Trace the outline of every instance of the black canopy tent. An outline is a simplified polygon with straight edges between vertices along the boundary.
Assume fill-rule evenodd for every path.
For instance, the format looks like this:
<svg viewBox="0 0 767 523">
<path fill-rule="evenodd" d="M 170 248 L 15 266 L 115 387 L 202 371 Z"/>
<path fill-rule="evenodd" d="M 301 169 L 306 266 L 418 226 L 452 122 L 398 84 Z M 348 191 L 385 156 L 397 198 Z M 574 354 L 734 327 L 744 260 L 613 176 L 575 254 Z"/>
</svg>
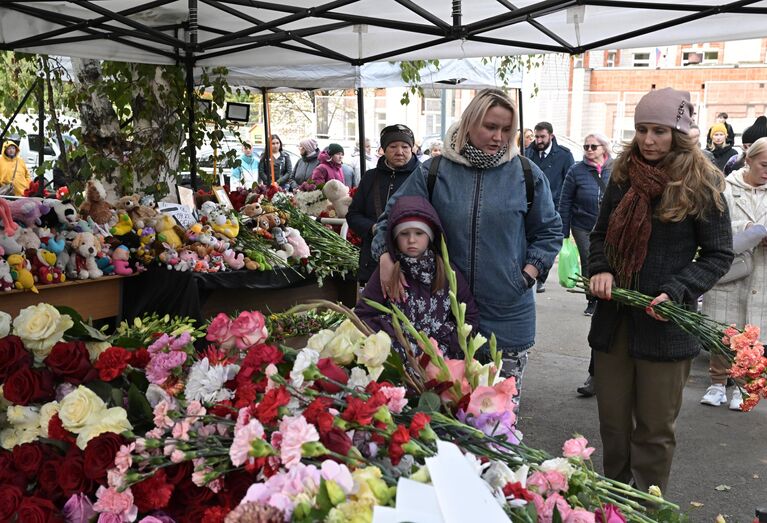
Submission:
<svg viewBox="0 0 767 523">
<path fill-rule="evenodd" d="M 194 124 L 194 67 L 280 65 L 288 68 L 295 65 L 345 63 L 356 65 L 377 61 L 509 55 L 542 52 L 561 52 L 575 54 L 594 49 L 636 47 L 697 41 L 715 41 L 754 38 L 766 35 L 760 15 L 767 14 L 767 0 L 683 0 L 672 3 L 659 0 L 632 1 L 614 0 L 470 0 L 337 0 L 318 4 L 311 0 L 286 0 L 280 3 L 251 0 L 156 0 L 147 2 L 132 0 L 0 0 L 0 49 L 158 64 L 183 64 L 186 70 L 190 127 Z M 188 139 L 193 178 L 196 171 L 195 143 Z"/>
</svg>

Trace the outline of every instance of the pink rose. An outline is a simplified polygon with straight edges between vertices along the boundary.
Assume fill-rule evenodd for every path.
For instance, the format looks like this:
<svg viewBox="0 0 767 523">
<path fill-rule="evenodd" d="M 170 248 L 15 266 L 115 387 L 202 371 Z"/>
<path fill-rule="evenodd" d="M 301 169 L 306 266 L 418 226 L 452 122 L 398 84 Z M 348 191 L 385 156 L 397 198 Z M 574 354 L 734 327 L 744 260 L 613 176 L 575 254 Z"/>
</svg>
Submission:
<svg viewBox="0 0 767 523">
<path fill-rule="evenodd" d="M 539 513 L 539 521 L 546 523 L 552 522 L 553 520 L 554 510 L 558 511 L 562 521 L 567 521 L 572 510 L 564 498 L 559 493 L 554 493 L 545 500 L 543 509 L 543 513 Z"/>
<path fill-rule="evenodd" d="M 580 508 L 576 508 L 578 509 L 574 509 L 564 521 L 564 523 L 595 523 L 595 514 L 587 510 Z"/>
<path fill-rule="evenodd" d="M 68 523 L 87 523 L 96 513 L 91 502 L 85 494 L 79 493 L 71 496 L 62 509 L 62 514 Z"/>
<path fill-rule="evenodd" d="M 206 336 L 207 340 L 217 343 L 224 349 L 228 349 L 234 346 L 234 340 L 230 331 L 232 323 L 228 315 L 224 313 L 219 313 L 210 323 Z"/>
<path fill-rule="evenodd" d="M 235 344 L 238 349 L 243 350 L 266 340 L 268 336 L 264 315 L 257 311 L 246 312 L 246 311 L 241 313 L 232 323 L 230 327 L 230 333 L 235 339 Z"/>
<path fill-rule="evenodd" d="M 563 444 L 563 456 L 569 458 L 581 458 L 585 460 L 589 459 L 591 455 L 596 449 L 592 447 L 588 447 L 588 441 L 583 436 L 579 436 L 568 440 Z"/>
<path fill-rule="evenodd" d="M 531 489 L 543 496 L 547 496 L 554 493 L 561 492 L 567 492 L 568 488 L 567 478 L 561 473 L 556 471 L 546 471 L 548 472 L 535 471 L 527 480 L 526 489 Z"/>
<path fill-rule="evenodd" d="M 603 507 L 596 510 L 595 513 L 595 523 L 626 523 L 626 519 L 615 505 L 608 504 Z"/>
<path fill-rule="evenodd" d="M 123 523 L 123 517 L 117 514 L 111 513 L 101 513 L 98 518 L 97 523 Z"/>
</svg>

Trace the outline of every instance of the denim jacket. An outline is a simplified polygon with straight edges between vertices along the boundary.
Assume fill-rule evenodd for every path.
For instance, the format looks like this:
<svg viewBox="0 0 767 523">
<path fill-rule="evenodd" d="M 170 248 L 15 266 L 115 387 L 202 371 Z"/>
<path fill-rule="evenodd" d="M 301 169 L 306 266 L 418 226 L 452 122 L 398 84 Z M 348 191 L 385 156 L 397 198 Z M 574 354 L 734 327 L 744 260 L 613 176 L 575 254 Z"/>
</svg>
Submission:
<svg viewBox="0 0 767 523">
<path fill-rule="evenodd" d="M 445 147 L 431 201 L 443 225 L 450 259 L 466 278 L 480 311 L 480 331 L 486 336 L 496 334 L 499 349 L 509 352 L 518 352 L 533 347 L 535 335 L 535 294 L 528 287 L 521 271 L 528 262 L 544 274 L 550 269 L 561 246 L 562 239 L 561 220 L 554 207 L 548 182 L 538 166 L 531 165 L 535 184 L 534 203 L 528 212 L 523 170 L 516 150 L 510 150 L 501 166 L 483 170 L 476 169 L 454 150 Z M 372 249 L 375 260 L 386 251 L 387 217 L 394 202 L 403 195 L 419 195 L 428 198 L 427 177 L 430 162 L 426 161 L 420 172 L 414 172 L 389 201 L 378 223 Z M 449 136 L 455 127 L 447 132 Z"/>
</svg>

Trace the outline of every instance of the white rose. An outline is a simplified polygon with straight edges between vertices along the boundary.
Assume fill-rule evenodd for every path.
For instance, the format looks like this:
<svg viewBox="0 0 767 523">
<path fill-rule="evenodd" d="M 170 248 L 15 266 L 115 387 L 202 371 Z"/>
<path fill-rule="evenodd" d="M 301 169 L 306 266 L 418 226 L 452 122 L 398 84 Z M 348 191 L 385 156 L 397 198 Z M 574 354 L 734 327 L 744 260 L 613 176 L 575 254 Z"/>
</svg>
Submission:
<svg viewBox="0 0 767 523">
<path fill-rule="evenodd" d="M 542 463 L 539 468 L 543 472 L 554 471 L 559 472 L 565 476 L 569 480 L 576 469 L 572 466 L 567 458 L 553 458 Z"/>
<path fill-rule="evenodd" d="M 314 350 L 320 354 L 325 346 L 335 335 L 333 331 L 329 329 L 323 329 L 309 338 L 307 342 L 307 347 Z"/>
<path fill-rule="evenodd" d="M 33 353 L 37 362 L 42 362 L 55 344 L 63 339 L 64 332 L 73 326 L 74 322 L 68 315 L 62 315 L 53 306 L 44 303 L 23 308 L 17 317 L 13 320 L 14 334 L 21 338 L 26 348 Z"/>
<path fill-rule="evenodd" d="M 87 425 L 78 434 L 76 442 L 78 447 L 83 450 L 86 448 L 88 441 L 102 433 L 111 432 L 118 434 L 123 432 L 133 430 L 127 418 L 127 413 L 122 407 L 114 407 L 104 411 L 94 422 Z"/>
<path fill-rule="evenodd" d="M 10 332 L 11 326 L 12 317 L 6 312 L 0 311 L 0 338 L 8 336 Z"/>
<path fill-rule="evenodd" d="M 357 348 L 356 353 L 358 363 L 366 366 L 369 368 L 375 368 L 382 367 L 388 358 L 391 351 L 391 340 L 388 334 L 383 331 L 379 332 L 366 338 L 362 344 Z"/>
<path fill-rule="evenodd" d="M 343 335 L 347 337 L 352 343 L 356 343 L 360 341 L 366 337 L 355 325 L 351 320 L 347 319 L 336 329 L 336 336 Z"/>
<path fill-rule="evenodd" d="M 90 362 L 94 363 L 102 353 L 107 350 L 111 345 L 109 342 L 101 341 L 91 341 L 85 343 L 86 349 L 88 350 Z"/>
<path fill-rule="evenodd" d="M 336 363 L 343 366 L 353 363 L 356 344 L 345 335 L 337 335 L 327 343 L 320 354 L 321 358 L 330 358 Z"/>
<path fill-rule="evenodd" d="M 49 436 L 48 429 L 50 421 L 53 416 L 58 413 L 60 406 L 58 402 L 53 401 L 43 405 L 40 409 L 40 432 L 42 436 L 47 438 Z"/>
<path fill-rule="evenodd" d="M 17 428 L 23 428 L 35 426 L 39 426 L 39 416 L 40 418 L 39 408 L 35 407 L 14 405 L 7 408 L 7 419 L 9 423 Z"/>
<path fill-rule="evenodd" d="M 304 382 L 303 372 L 310 367 L 317 364 L 320 357 L 319 351 L 309 348 L 305 348 L 300 351 L 296 357 L 293 368 L 290 373 L 291 384 L 296 388 L 299 389 L 303 386 Z"/>
<path fill-rule="evenodd" d="M 355 367 L 351 370 L 351 374 L 347 385 L 351 388 L 363 389 L 363 391 L 372 380 L 372 379 L 365 371 L 365 370 L 359 367 Z"/>
<path fill-rule="evenodd" d="M 66 396 L 61 400 L 60 405 L 59 416 L 65 429 L 78 433 L 88 425 L 96 424 L 102 419 L 106 412 L 106 406 L 99 396 L 86 387 L 80 385 L 77 389 Z"/>
</svg>

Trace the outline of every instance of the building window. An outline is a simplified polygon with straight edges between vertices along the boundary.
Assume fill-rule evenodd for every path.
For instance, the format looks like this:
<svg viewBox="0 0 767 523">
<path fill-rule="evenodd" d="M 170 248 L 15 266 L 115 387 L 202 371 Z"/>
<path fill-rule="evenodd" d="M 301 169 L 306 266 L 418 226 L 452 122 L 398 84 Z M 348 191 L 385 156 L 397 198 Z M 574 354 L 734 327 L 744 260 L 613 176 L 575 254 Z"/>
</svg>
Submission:
<svg viewBox="0 0 767 523">
<path fill-rule="evenodd" d="M 682 55 L 682 66 L 697 65 L 702 65 L 715 64 L 719 63 L 719 51 L 717 50 L 712 51 L 708 50 L 692 50 L 688 51 L 684 51 Z"/>
<path fill-rule="evenodd" d="M 633 53 L 633 67 L 650 67 L 650 52 L 644 52 L 642 53 Z"/>
<path fill-rule="evenodd" d="M 424 106 L 423 115 L 425 116 L 424 135 L 439 135 L 441 132 L 441 98 L 423 98 Z"/>
<path fill-rule="evenodd" d="M 576 68 L 583 68 L 584 64 L 584 56 L 583 54 L 573 55 L 573 67 Z"/>
<path fill-rule="evenodd" d="M 616 67 L 617 63 L 617 51 L 607 51 L 606 58 L 606 64 L 605 62 L 606 67 Z"/>
</svg>

